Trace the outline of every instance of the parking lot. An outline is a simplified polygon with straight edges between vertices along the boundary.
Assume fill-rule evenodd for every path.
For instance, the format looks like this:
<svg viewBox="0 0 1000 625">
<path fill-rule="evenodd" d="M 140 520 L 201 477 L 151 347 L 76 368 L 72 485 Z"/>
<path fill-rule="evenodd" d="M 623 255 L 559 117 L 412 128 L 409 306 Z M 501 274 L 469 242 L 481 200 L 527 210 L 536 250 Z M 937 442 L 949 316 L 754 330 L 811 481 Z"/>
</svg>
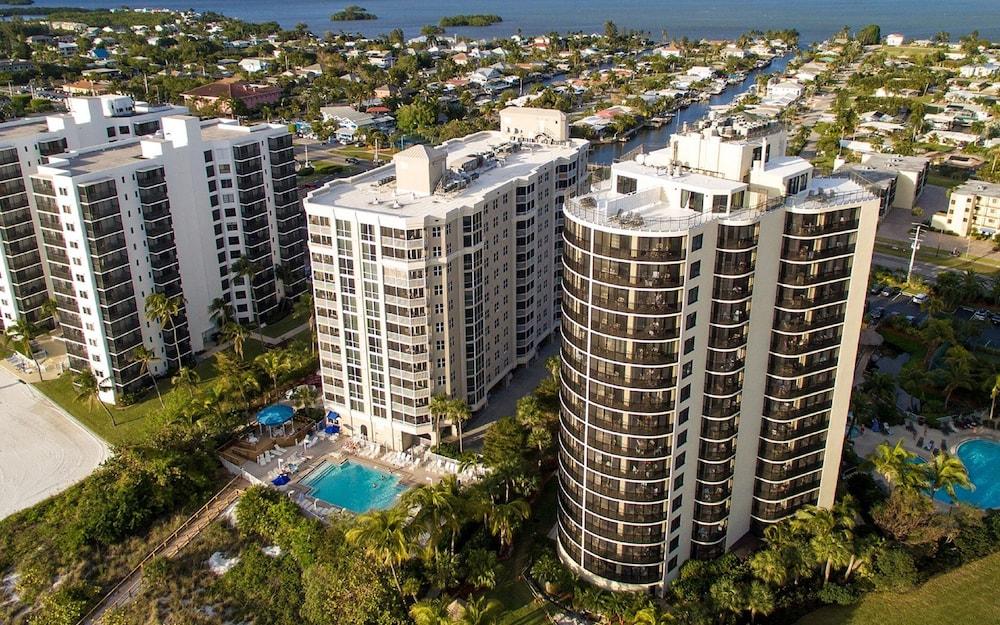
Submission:
<svg viewBox="0 0 1000 625">
<path fill-rule="evenodd" d="M 867 301 L 867 311 L 873 318 L 877 317 L 876 327 L 887 319 L 900 316 L 918 326 L 923 323 L 927 315 L 918 304 L 912 303 L 913 295 L 901 293 L 886 297 L 880 293 L 874 294 L 869 293 Z M 978 333 L 970 339 L 975 343 L 985 347 L 1000 348 L 1000 313 L 993 313 L 985 310 L 977 316 L 974 308 L 958 308 L 954 314 L 954 318 L 971 322 Z"/>
</svg>

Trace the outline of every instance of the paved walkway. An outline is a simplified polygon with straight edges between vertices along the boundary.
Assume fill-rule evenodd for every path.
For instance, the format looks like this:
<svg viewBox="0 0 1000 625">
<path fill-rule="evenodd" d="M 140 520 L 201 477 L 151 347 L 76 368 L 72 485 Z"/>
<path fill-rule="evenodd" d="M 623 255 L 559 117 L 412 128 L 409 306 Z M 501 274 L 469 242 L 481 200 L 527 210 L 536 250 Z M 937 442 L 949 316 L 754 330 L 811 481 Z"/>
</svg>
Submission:
<svg viewBox="0 0 1000 625">
<path fill-rule="evenodd" d="M 538 352 L 534 361 L 514 371 L 509 384 L 490 395 L 487 406 L 476 413 L 464 427 L 464 445 L 466 449 L 480 447 L 483 435 L 490 425 L 501 417 L 514 415 L 517 401 L 533 392 L 540 382 L 551 374 L 545 367 L 546 359 L 559 353 L 559 330 L 557 329 L 546 344 Z"/>
<path fill-rule="evenodd" d="M 126 604 L 140 591 L 142 579 L 143 566 L 155 557 L 162 556 L 171 559 L 193 540 L 202 530 L 225 512 L 239 497 L 250 484 L 241 478 L 235 478 L 183 524 L 165 541 L 148 554 L 138 566 L 134 569 L 117 585 L 86 615 L 79 621 L 77 625 L 90 625 L 98 622 L 107 610 Z"/>
</svg>

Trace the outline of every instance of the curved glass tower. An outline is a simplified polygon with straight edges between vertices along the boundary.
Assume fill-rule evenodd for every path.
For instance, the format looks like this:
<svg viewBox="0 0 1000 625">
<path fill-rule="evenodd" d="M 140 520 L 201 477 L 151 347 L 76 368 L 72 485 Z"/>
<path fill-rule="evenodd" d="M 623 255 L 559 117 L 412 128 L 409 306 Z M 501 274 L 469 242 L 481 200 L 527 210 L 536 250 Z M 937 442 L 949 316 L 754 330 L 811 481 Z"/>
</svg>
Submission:
<svg viewBox="0 0 1000 625">
<path fill-rule="evenodd" d="M 878 199 L 848 178 L 813 179 L 811 166 L 802 159 L 770 156 L 785 149 L 782 129 L 767 125 L 724 136 L 715 128 L 675 136 L 669 148 L 612 165 L 611 179 L 586 196 L 566 201 L 563 251 L 561 423 L 559 442 L 560 483 L 558 532 L 560 557 L 577 573 L 600 586 L 625 590 L 662 589 L 687 558 L 715 558 L 744 536 L 788 516 L 804 503 L 830 505 L 834 493 L 878 209 Z"/>
</svg>

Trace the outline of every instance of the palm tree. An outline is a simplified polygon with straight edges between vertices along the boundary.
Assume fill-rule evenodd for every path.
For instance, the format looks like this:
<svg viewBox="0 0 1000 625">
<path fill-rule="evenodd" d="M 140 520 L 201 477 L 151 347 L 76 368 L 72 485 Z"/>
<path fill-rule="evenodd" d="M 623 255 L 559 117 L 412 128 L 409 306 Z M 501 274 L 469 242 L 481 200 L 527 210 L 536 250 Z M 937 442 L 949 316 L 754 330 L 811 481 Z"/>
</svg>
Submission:
<svg viewBox="0 0 1000 625">
<path fill-rule="evenodd" d="M 895 446 L 891 446 L 886 442 L 880 443 L 869 457 L 867 463 L 874 471 L 880 475 L 891 485 L 907 489 L 914 489 L 921 488 L 926 485 L 925 474 L 914 462 L 915 455 L 904 448 L 902 440 L 899 440 Z"/>
<path fill-rule="evenodd" d="M 282 351 L 272 350 L 259 355 L 254 359 L 254 363 L 272 380 L 272 388 L 276 397 L 278 392 L 278 378 L 289 369 L 289 362 L 287 353 Z"/>
<path fill-rule="evenodd" d="M 291 400 L 294 406 L 299 410 L 303 410 L 314 405 L 319 396 L 319 392 L 314 387 L 307 385 L 299 385 L 292 393 Z"/>
<path fill-rule="evenodd" d="M 408 559 L 410 552 L 408 534 L 406 530 L 408 512 L 405 508 L 397 506 L 389 509 L 372 511 L 357 518 L 354 523 L 347 531 L 345 537 L 348 542 L 361 547 L 381 564 L 389 567 L 397 590 L 402 593 L 397 573 L 395 568 Z"/>
<path fill-rule="evenodd" d="M 631 620 L 631 625 L 669 625 L 676 622 L 676 618 L 671 614 L 660 609 L 656 606 L 648 606 L 637 611 Z"/>
<path fill-rule="evenodd" d="M 232 321 L 233 315 L 233 311 L 231 306 L 224 298 L 214 298 L 208 309 L 210 318 L 216 325 L 220 329 L 224 328 Z"/>
<path fill-rule="evenodd" d="M 561 361 L 558 355 L 549 357 L 545 361 L 545 366 L 554 382 L 558 385 L 560 378 L 560 371 Z"/>
<path fill-rule="evenodd" d="M 243 363 L 233 358 L 225 352 L 216 352 L 215 357 L 215 367 L 218 374 L 216 384 L 220 389 L 226 392 L 235 392 L 239 394 L 245 406 L 249 407 L 249 399 L 248 392 L 255 393 L 260 391 L 260 385 L 256 375 L 245 367 Z"/>
<path fill-rule="evenodd" d="M 25 318 L 21 318 L 15 323 L 6 328 L 5 332 L 11 343 L 17 347 L 19 351 L 30 358 L 35 365 L 39 377 L 39 381 L 44 381 L 42 369 L 34 354 L 31 343 L 39 334 L 39 330 L 35 325 Z"/>
<path fill-rule="evenodd" d="M 183 389 L 187 391 L 190 397 L 193 397 L 194 391 L 201 380 L 200 376 L 197 371 L 189 367 L 181 366 L 176 373 L 170 380 L 176 389 Z"/>
<path fill-rule="evenodd" d="M 449 401 L 449 408 L 448 412 L 450 420 L 457 426 L 458 432 L 459 449 L 460 453 L 464 453 L 463 430 L 464 423 L 470 419 L 472 415 L 471 409 L 465 401 L 460 399 L 453 399 Z"/>
<path fill-rule="evenodd" d="M 530 508 L 526 501 L 519 499 L 507 503 L 495 504 L 486 512 L 488 528 L 491 534 L 499 539 L 502 549 L 508 548 L 512 545 L 514 533 L 518 530 L 520 526 L 530 515 Z"/>
<path fill-rule="evenodd" d="M 436 599 L 428 599 L 417 602 L 410 607 L 410 615 L 416 625 L 451 625 L 451 621 L 447 609 L 447 601 L 445 597 L 440 597 Z"/>
<path fill-rule="evenodd" d="M 996 374 L 992 381 L 992 385 L 990 389 L 991 404 L 990 409 L 990 421 L 992 422 L 994 418 L 996 399 L 999 394 L 1000 396 L 1000 374 Z M 990 384 L 988 380 L 987 385 Z"/>
<path fill-rule="evenodd" d="M 973 355 L 966 349 L 958 344 L 948 350 L 944 359 L 947 366 L 942 370 L 941 376 L 944 383 L 945 402 L 944 407 L 948 406 L 953 393 L 959 388 L 971 389 L 972 365 L 974 361 Z"/>
<path fill-rule="evenodd" d="M 957 500 L 956 487 L 962 487 L 971 490 L 974 486 L 971 481 L 965 466 L 959 458 L 946 452 L 941 452 L 935 456 L 923 466 L 931 492 L 934 493 L 943 489 L 953 503 Z"/>
<path fill-rule="evenodd" d="M 85 403 L 92 411 L 96 403 L 101 405 L 111 420 L 113 427 L 117 426 L 114 416 L 98 395 L 101 391 L 99 382 L 91 369 L 85 369 L 73 375 L 72 380 L 76 390 L 75 395 L 76 401 Z"/>
<path fill-rule="evenodd" d="M 293 306 L 293 315 L 298 318 L 304 318 L 308 319 L 308 325 L 311 339 L 311 354 L 315 354 L 316 344 L 315 312 L 313 296 L 309 293 L 304 293 L 298 299 Z"/>
<path fill-rule="evenodd" d="M 41 310 L 44 315 L 52 318 L 55 324 L 59 324 L 58 309 L 58 302 L 54 299 L 48 299 L 41 305 Z"/>
<path fill-rule="evenodd" d="M 234 351 L 239 359 L 243 361 L 245 343 L 250 334 L 247 327 L 234 321 L 227 324 L 224 329 L 224 335 L 226 340 L 232 342 Z"/>
<path fill-rule="evenodd" d="M 457 621 L 457 625 L 491 625 L 496 622 L 498 614 L 504 608 L 498 600 L 488 599 L 484 596 L 480 596 L 476 598 L 470 598 L 465 605 L 463 614 Z"/>
<path fill-rule="evenodd" d="M 152 381 L 153 387 L 158 397 L 161 408 L 165 406 L 156 379 L 151 370 L 151 365 L 160 359 L 144 345 L 137 348 L 133 354 L 133 361 L 139 363 L 141 372 L 147 374 Z"/>
<path fill-rule="evenodd" d="M 234 277 L 244 280 L 245 279 L 253 317 L 252 322 L 258 329 L 260 326 L 259 320 L 257 315 L 255 294 L 254 296 L 252 281 L 254 277 L 260 270 L 258 265 L 245 256 L 241 256 L 238 260 L 231 268 L 231 272 Z"/>
<path fill-rule="evenodd" d="M 181 314 L 183 301 L 179 295 L 169 299 L 165 294 L 153 292 L 145 299 L 145 313 L 148 318 L 160 324 L 163 329 L 170 329 L 175 355 L 177 359 L 177 366 L 181 367 L 180 360 L 179 342 L 174 319 Z"/>
<path fill-rule="evenodd" d="M 743 611 L 744 607 L 747 603 L 744 590 L 738 585 L 736 581 L 730 578 L 722 578 L 711 584 L 709 591 L 710 597 L 719 609 L 738 615 Z"/>
<path fill-rule="evenodd" d="M 753 555 L 750 561 L 750 566 L 753 573 L 756 577 L 767 583 L 777 587 L 781 587 L 785 585 L 788 579 L 789 571 L 781 552 L 778 548 L 772 548 L 759 551 Z"/>
<path fill-rule="evenodd" d="M 766 616 L 775 610 L 775 598 L 773 593 L 769 587 L 761 582 L 753 581 L 750 584 L 745 597 L 746 609 L 751 613 L 751 622 L 755 621 L 757 615 L 762 615 Z"/>
<path fill-rule="evenodd" d="M 445 416 L 449 409 L 449 397 L 438 394 L 431 397 L 428 407 L 432 421 L 432 431 L 439 442 L 440 440 L 440 429 L 439 425 L 441 418 Z"/>
<path fill-rule="evenodd" d="M 930 364 L 934 355 L 941 344 L 947 342 L 953 344 L 956 338 L 953 325 L 950 319 L 941 319 L 929 318 L 923 327 L 920 332 L 921 337 L 927 346 L 927 351 L 924 361 L 924 367 L 927 368 Z"/>
</svg>

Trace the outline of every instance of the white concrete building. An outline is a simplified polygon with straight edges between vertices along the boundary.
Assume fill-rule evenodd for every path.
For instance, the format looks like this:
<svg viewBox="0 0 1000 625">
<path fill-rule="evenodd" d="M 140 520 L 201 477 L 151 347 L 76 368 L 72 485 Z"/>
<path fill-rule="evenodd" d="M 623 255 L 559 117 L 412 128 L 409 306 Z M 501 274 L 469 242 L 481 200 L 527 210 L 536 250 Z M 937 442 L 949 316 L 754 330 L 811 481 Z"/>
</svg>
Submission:
<svg viewBox="0 0 1000 625">
<path fill-rule="evenodd" d="M 899 47 L 903 45 L 905 38 L 903 34 L 897 33 L 894 33 L 887 35 L 885 41 L 887 46 L 894 47 Z"/>
<path fill-rule="evenodd" d="M 102 400 L 115 403 L 123 394 L 136 393 L 150 382 L 134 359 L 135 350 L 144 344 L 160 358 L 150 368 L 158 376 L 191 360 L 219 332 L 208 310 L 213 299 L 221 298 L 232 304 L 237 319 L 266 321 L 276 313 L 280 295 L 294 297 L 305 289 L 304 219 L 296 187 L 290 134 L 285 126 L 264 124 L 243 127 L 231 120 L 200 121 L 188 116 L 163 117 L 161 135 L 83 149 L 50 158 L 31 178 L 52 292 L 58 306 L 58 319 L 73 371 L 90 367 L 103 383 Z M 181 313 L 164 327 L 144 315 L 145 300 L 154 292 L 181 299 Z M 251 281 L 233 272 L 235 263 L 249 257 L 256 269 Z"/>
<path fill-rule="evenodd" d="M 670 147 L 612 165 L 611 181 L 593 193 L 567 201 L 564 240 L 558 548 L 562 561 L 583 578 L 602 587 L 630 591 L 662 591 L 686 560 L 716 558 L 750 532 L 758 534 L 806 504 L 831 505 L 834 500 L 878 213 L 878 199 L 848 178 L 814 178 L 807 161 L 780 156 L 784 131 L 772 127 L 763 135 L 734 137 L 719 145 L 720 128 L 673 138 Z M 687 168 L 685 161 L 716 165 L 714 170 Z"/>
<path fill-rule="evenodd" d="M 540 344 L 558 327 L 562 208 L 567 198 L 585 190 L 588 142 L 568 138 L 566 115 L 554 110 L 508 108 L 501 112 L 501 129 L 451 140 L 435 148 L 416 146 L 394 155 L 392 163 L 348 179 L 332 181 L 306 198 L 325 407 L 339 414 L 347 431 L 399 450 L 437 438 L 428 406 L 431 395 L 441 394 L 465 400 L 474 411 L 486 405 L 491 389 L 503 383 L 513 369 L 534 359 Z"/>
<path fill-rule="evenodd" d="M 30 177 L 45 159 L 70 149 L 81 149 L 115 140 L 152 134 L 160 130 L 160 120 L 166 115 L 187 113 L 187 108 L 168 105 L 156 106 L 134 101 L 125 95 L 67 99 L 68 112 L 45 117 L 21 119 L 0 123 L 0 210 L 3 214 L 0 232 L 0 328 L 14 324 L 22 317 L 28 321 L 45 326 L 51 325 L 51 320 L 40 308 L 49 298 L 47 280 L 47 267 L 41 254 L 42 246 L 33 196 L 30 191 Z"/>
<path fill-rule="evenodd" d="M 1000 184 L 977 180 L 970 180 L 951 190 L 947 213 L 937 213 L 932 218 L 932 227 L 961 236 L 969 236 L 978 232 L 989 235 L 1000 233 Z"/>
<path fill-rule="evenodd" d="M 876 170 L 895 173 L 897 178 L 893 199 L 891 206 L 909 210 L 915 207 L 926 185 L 930 164 L 930 159 L 926 157 L 878 153 L 866 153 L 861 155 L 861 164 Z"/>
</svg>

